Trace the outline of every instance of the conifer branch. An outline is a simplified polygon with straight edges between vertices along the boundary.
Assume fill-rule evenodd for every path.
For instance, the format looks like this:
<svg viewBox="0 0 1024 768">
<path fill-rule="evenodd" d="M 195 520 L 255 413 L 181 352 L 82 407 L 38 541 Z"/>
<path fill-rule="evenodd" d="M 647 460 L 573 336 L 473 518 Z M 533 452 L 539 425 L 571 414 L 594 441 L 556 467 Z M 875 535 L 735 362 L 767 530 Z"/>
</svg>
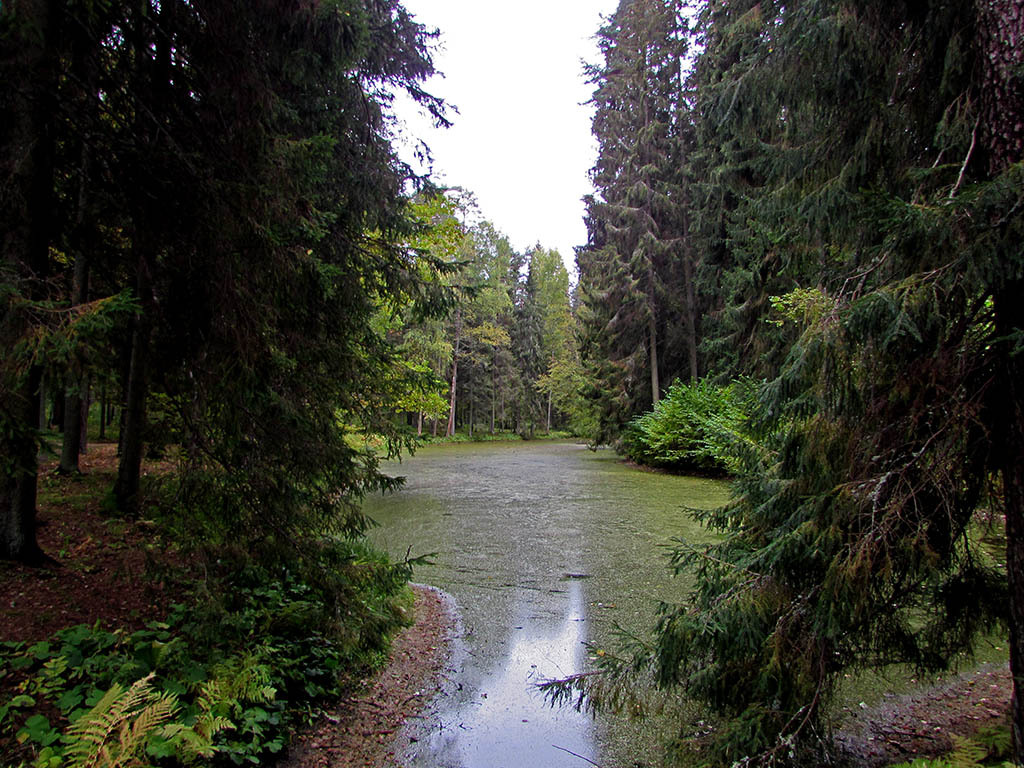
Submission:
<svg viewBox="0 0 1024 768">
<path fill-rule="evenodd" d="M 980 122 L 980 115 L 976 120 L 972 133 L 971 143 L 960 170 L 958 178 L 954 186 L 949 193 L 949 200 L 952 200 L 962 184 L 966 171 L 976 145 L 977 132 Z"/>
</svg>

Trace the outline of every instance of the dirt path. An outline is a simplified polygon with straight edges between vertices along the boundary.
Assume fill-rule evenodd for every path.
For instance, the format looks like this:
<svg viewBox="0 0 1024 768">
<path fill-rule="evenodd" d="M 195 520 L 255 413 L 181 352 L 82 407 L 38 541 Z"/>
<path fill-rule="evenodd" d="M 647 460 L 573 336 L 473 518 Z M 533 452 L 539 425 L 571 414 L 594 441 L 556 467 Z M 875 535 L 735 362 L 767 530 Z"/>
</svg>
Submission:
<svg viewBox="0 0 1024 768">
<path fill-rule="evenodd" d="M 984 664 L 974 670 L 951 678 L 943 683 L 921 689 L 905 695 L 890 695 L 881 704 L 851 714 L 836 736 L 839 754 L 851 768 L 877 768 L 899 762 L 909 761 L 920 756 L 931 756 L 947 752 L 952 748 L 951 734 L 967 736 L 981 728 L 1007 722 L 1010 708 L 1011 678 L 1007 665 Z"/>
</svg>

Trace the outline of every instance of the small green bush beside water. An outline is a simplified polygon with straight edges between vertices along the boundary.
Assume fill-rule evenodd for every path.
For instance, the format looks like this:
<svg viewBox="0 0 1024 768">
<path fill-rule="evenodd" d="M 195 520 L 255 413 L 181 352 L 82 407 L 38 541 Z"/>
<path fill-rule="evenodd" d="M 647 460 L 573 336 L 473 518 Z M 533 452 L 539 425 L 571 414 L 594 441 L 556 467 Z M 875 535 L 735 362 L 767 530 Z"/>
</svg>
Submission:
<svg viewBox="0 0 1024 768">
<path fill-rule="evenodd" d="M 93 764 L 116 765 L 241 765 L 269 763 L 286 746 L 290 728 L 313 715 L 320 704 L 341 693 L 345 684 L 385 660 L 389 636 L 409 615 L 409 563 L 393 564 L 361 542 L 345 541 L 322 548 L 317 566 L 299 571 L 250 566 L 203 586 L 188 604 L 175 605 L 167 620 L 134 632 L 78 625 L 35 644 L 0 642 L 0 680 L 17 693 L 0 707 L 0 743 L 34 753 L 27 765 L 51 767 Z"/>
<path fill-rule="evenodd" d="M 653 410 L 632 420 L 623 435 L 622 450 L 627 457 L 638 463 L 677 472 L 728 473 L 735 471 L 737 458 L 730 447 L 747 417 L 748 386 L 741 382 L 720 386 L 703 380 L 692 384 L 674 383 Z"/>
</svg>

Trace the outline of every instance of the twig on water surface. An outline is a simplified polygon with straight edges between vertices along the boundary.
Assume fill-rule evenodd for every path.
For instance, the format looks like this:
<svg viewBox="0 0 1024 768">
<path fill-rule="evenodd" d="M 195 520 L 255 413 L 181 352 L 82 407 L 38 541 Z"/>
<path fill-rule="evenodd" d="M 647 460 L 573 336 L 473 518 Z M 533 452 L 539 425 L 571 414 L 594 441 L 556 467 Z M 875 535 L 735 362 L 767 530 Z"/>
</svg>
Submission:
<svg viewBox="0 0 1024 768">
<path fill-rule="evenodd" d="M 559 750 L 566 752 L 571 755 L 583 760 L 591 765 L 595 766 L 596 768 L 600 768 L 599 764 L 593 761 L 588 758 L 574 752 L 566 748 L 553 744 L 552 747 Z"/>
</svg>

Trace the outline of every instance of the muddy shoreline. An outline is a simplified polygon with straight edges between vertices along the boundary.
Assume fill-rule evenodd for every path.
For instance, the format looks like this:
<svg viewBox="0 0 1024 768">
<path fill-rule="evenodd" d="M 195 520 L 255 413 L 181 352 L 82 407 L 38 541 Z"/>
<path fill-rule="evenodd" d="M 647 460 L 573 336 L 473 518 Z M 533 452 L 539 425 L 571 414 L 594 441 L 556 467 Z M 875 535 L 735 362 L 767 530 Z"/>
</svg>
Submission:
<svg viewBox="0 0 1024 768">
<path fill-rule="evenodd" d="M 401 756 L 395 754 L 417 737 L 405 730 L 407 726 L 422 721 L 424 708 L 437 697 L 447 678 L 445 670 L 458 624 L 458 615 L 451 597 L 437 588 L 423 585 L 412 585 L 416 596 L 414 624 L 401 631 L 393 641 L 389 662 L 381 672 L 337 704 L 313 726 L 296 735 L 286 758 L 279 764 L 284 768 L 366 768 L 372 766 L 396 766 L 401 764 Z"/>
</svg>

